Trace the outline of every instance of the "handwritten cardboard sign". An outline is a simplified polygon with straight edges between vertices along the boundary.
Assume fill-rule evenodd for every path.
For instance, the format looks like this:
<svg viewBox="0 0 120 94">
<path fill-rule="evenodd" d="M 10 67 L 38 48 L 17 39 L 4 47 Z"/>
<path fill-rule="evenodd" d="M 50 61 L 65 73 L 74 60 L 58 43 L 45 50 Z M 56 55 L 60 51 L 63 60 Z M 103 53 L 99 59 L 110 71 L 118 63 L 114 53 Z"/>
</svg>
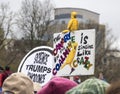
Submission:
<svg viewBox="0 0 120 94">
<path fill-rule="evenodd" d="M 80 30 L 73 32 L 69 32 L 64 34 L 62 33 L 55 33 L 54 36 L 54 42 L 53 40 L 54 48 L 54 64 L 52 72 L 53 75 L 63 76 L 67 76 L 82 75 L 90 75 L 94 74 L 95 57 L 95 31 L 94 29 L 91 29 L 87 30 Z"/>
</svg>

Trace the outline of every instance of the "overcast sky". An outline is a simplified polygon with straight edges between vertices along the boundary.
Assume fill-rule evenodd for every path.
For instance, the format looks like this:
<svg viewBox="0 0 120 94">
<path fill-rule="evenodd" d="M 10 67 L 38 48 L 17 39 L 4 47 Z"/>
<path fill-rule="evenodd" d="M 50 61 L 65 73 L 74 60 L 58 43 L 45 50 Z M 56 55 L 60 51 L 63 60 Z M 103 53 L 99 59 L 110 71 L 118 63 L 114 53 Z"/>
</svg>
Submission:
<svg viewBox="0 0 120 94">
<path fill-rule="evenodd" d="M 56 7 L 69 7 L 82 8 L 90 10 L 96 12 L 100 14 L 100 24 L 104 24 L 107 25 L 108 23 L 109 28 L 112 29 L 112 33 L 117 39 L 117 40 L 114 45 L 118 47 L 117 45 L 119 45 L 119 49 L 120 47 L 120 0 L 54 0 L 54 1 L 56 5 Z"/>
<path fill-rule="evenodd" d="M 55 7 L 59 8 L 62 7 L 68 7 L 81 8 L 88 9 L 88 10 L 96 12 L 100 14 L 100 24 L 108 24 L 109 28 L 113 29 L 112 30 L 112 34 L 117 38 L 117 40 L 115 44 L 118 44 L 120 47 L 120 0 L 52 0 L 54 3 Z M 16 11 L 20 8 L 21 4 L 21 1 L 23 0 L 0 0 L 0 3 L 5 2 L 7 3 L 8 1 L 10 4 L 10 6 L 12 10 Z"/>
</svg>

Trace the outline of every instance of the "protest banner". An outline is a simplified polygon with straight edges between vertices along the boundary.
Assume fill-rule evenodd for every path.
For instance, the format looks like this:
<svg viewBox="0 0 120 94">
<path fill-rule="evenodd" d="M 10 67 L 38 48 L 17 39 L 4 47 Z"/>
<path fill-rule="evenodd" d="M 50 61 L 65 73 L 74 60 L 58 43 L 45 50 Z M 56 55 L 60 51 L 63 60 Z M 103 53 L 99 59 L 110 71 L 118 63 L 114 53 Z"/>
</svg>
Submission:
<svg viewBox="0 0 120 94">
<path fill-rule="evenodd" d="M 18 71 L 19 72 L 20 72 L 24 73 L 30 77 L 33 81 L 34 82 L 40 83 L 41 86 L 43 86 L 51 79 L 52 75 L 52 66 L 54 58 L 53 55 L 53 49 L 51 47 L 43 46 L 39 46 L 41 47 L 37 47 L 33 49 L 24 57 L 19 66 Z"/>
<path fill-rule="evenodd" d="M 55 33 L 54 36 L 53 44 L 54 48 L 54 61 L 52 73 L 53 75 L 62 76 L 66 76 L 83 75 L 90 75 L 94 74 L 95 57 L 95 30 L 93 29 L 89 29 L 87 30 L 78 30 L 73 32 L 61 33 Z"/>
</svg>

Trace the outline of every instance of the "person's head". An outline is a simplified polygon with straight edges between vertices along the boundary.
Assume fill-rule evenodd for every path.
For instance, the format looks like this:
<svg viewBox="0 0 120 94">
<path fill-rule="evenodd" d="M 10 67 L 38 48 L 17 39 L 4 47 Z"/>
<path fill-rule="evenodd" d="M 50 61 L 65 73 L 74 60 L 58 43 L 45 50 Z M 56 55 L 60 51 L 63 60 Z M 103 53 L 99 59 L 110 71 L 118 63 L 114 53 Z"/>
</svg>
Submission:
<svg viewBox="0 0 120 94">
<path fill-rule="evenodd" d="M 104 77 L 103 78 L 103 73 L 101 71 L 99 74 L 99 79 L 103 79 Z"/>
<path fill-rule="evenodd" d="M 115 82 L 112 82 L 109 88 L 107 89 L 106 94 L 120 94 L 120 80 L 119 80 Z"/>
<path fill-rule="evenodd" d="M 95 78 L 92 78 L 88 79 L 83 82 L 77 86 L 72 89 L 66 92 L 68 93 L 65 94 L 105 94 L 106 88 L 110 85 L 108 83 L 99 79 Z"/>
<path fill-rule="evenodd" d="M 3 73 L 3 70 L 0 69 L 0 73 Z"/>
<path fill-rule="evenodd" d="M 74 87 L 78 85 L 78 84 L 73 81 L 69 80 L 70 79 L 59 77 L 54 77 L 44 86 L 43 87 L 37 94 L 65 94 L 65 92 Z"/>
<path fill-rule="evenodd" d="M 79 76 L 74 76 L 74 80 L 79 80 Z"/>
<path fill-rule="evenodd" d="M 26 75 L 22 73 L 14 73 L 12 74 L 8 77 L 7 77 L 3 83 L 2 89 L 3 93 L 4 94 L 34 94 L 34 89 L 32 80 Z"/>
<path fill-rule="evenodd" d="M 10 67 L 9 66 L 5 66 L 5 70 L 8 71 L 10 70 Z"/>
<path fill-rule="evenodd" d="M 71 18 L 76 18 L 77 14 L 77 12 L 71 12 Z"/>
<path fill-rule="evenodd" d="M 0 66 L 0 70 L 3 71 L 4 70 L 3 67 Z"/>
</svg>

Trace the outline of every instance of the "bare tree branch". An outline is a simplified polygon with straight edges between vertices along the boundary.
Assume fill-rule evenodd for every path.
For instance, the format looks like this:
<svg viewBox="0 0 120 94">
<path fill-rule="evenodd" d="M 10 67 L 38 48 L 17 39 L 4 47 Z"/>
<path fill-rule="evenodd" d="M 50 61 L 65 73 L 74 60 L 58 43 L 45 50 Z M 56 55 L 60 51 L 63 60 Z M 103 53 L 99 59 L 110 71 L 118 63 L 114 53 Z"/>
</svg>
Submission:
<svg viewBox="0 0 120 94">
<path fill-rule="evenodd" d="M 23 31 L 24 35 L 28 37 L 26 38 L 30 40 L 31 49 L 33 48 L 35 44 L 34 45 L 34 40 L 39 40 L 39 41 L 43 40 L 44 37 L 46 33 L 44 32 L 48 32 L 48 29 L 51 22 L 51 17 L 53 9 L 53 7 L 51 3 L 50 4 L 50 0 L 46 0 L 43 2 L 38 1 L 40 0 L 24 0 L 22 3 L 22 7 L 20 11 L 19 16 L 17 20 L 17 23 L 20 30 Z"/>
</svg>

